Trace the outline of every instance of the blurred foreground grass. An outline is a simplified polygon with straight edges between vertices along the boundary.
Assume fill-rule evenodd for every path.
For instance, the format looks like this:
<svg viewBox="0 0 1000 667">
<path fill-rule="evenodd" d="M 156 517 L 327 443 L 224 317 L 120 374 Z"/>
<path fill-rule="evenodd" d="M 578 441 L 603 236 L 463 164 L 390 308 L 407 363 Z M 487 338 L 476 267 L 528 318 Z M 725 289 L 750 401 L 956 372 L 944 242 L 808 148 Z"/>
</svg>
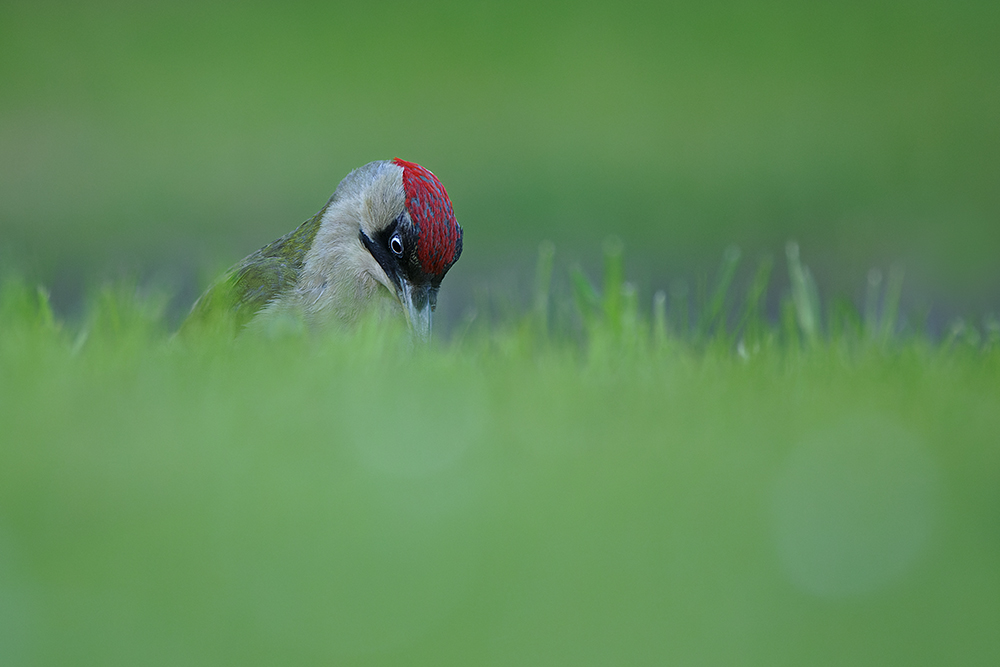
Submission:
<svg viewBox="0 0 1000 667">
<path fill-rule="evenodd" d="M 737 256 L 730 253 L 700 308 L 689 310 L 660 294 L 644 309 L 623 277 L 620 248 L 610 244 L 601 288 L 574 272 L 574 302 L 550 303 L 551 247 L 540 252 L 537 293 L 530 311 L 501 318 L 470 317 L 448 343 L 413 349 L 401 332 L 380 328 L 315 336 L 292 329 L 230 343 L 209 339 L 180 342 L 169 337 L 161 315 L 165 300 L 114 287 L 95 293 L 85 321 L 75 327 L 53 316 L 44 293 L 10 278 L 0 290 L 0 661 L 5 665 L 134 664 L 631 664 L 996 664 L 1000 659 L 1000 484 L 1000 335 L 995 324 L 956 326 L 939 342 L 900 324 L 892 279 L 861 313 L 842 305 L 822 311 L 811 276 L 789 247 L 791 290 L 777 325 L 761 315 L 771 267 L 763 262 L 746 295 L 733 295 L 730 283 Z"/>
</svg>

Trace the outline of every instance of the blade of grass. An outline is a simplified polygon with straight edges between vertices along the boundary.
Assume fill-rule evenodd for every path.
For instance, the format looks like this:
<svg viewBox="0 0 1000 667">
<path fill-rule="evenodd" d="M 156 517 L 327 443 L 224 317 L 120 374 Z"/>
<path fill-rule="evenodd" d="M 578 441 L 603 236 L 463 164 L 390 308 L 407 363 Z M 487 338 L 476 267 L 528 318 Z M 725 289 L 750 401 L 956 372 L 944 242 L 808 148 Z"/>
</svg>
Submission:
<svg viewBox="0 0 1000 667">
<path fill-rule="evenodd" d="M 773 267 L 773 257 L 765 256 L 760 261 L 751 283 L 747 291 L 746 302 L 734 333 L 743 332 L 744 343 L 747 349 L 752 350 L 759 344 L 766 328 L 763 311 L 763 306 Z"/>
<path fill-rule="evenodd" d="M 536 270 L 536 280 L 534 304 L 534 311 L 539 333 L 543 339 L 547 339 L 549 332 L 549 309 L 550 293 L 555 251 L 554 244 L 548 241 L 544 241 L 539 246 Z"/>
<path fill-rule="evenodd" d="M 899 310 L 904 272 L 901 266 L 895 265 L 890 268 L 886 290 L 884 295 L 881 322 L 881 338 L 883 344 L 888 343 L 897 330 L 899 314 Z"/>
<path fill-rule="evenodd" d="M 789 242 L 786 247 L 793 301 L 796 317 L 805 339 L 812 345 L 819 340 L 820 318 L 818 290 L 808 268 L 803 265 L 800 259 L 798 243 Z"/>
<path fill-rule="evenodd" d="M 622 294 L 624 283 L 623 246 L 619 239 L 613 237 L 606 240 L 604 244 L 604 282 L 603 307 L 605 320 L 615 337 L 620 336 L 623 325 Z"/>
<path fill-rule="evenodd" d="M 667 342 L 668 331 L 666 313 L 666 294 L 662 289 L 655 292 L 653 299 L 653 339 L 654 349 L 661 350 L 666 346 Z"/>
<path fill-rule="evenodd" d="M 881 293 L 882 274 L 880 270 L 873 268 L 868 272 L 864 311 L 864 327 L 866 335 L 869 339 L 874 339 L 878 328 L 878 320 L 879 300 Z"/>
<path fill-rule="evenodd" d="M 689 291 L 688 284 L 682 280 L 678 280 L 671 283 L 670 290 L 670 294 L 671 300 L 670 307 L 673 314 L 672 320 L 676 325 L 678 334 L 682 337 L 686 338 L 690 338 Z"/>
<path fill-rule="evenodd" d="M 598 321 L 598 313 L 601 307 L 601 299 L 585 274 L 580 267 L 576 266 L 570 270 L 570 279 L 573 291 L 574 301 L 585 330 L 588 334 L 592 332 Z"/>
<path fill-rule="evenodd" d="M 780 313 L 781 321 L 781 329 L 786 347 L 790 350 L 798 350 L 801 344 L 800 329 L 797 320 L 797 309 L 793 299 L 791 296 L 786 295 L 782 300 Z"/>
<path fill-rule="evenodd" d="M 699 329 L 699 338 L 705 338 L 712 334 L 725 335 L 725 316 L 727 296 L 741 256 L 739 248 L 735 246 L 729 246 L 724 253 L 713 293 L 701 318 Z"/>
<path fill-rule="evenodd" d="M 638 291 L 634 284 L 626 282 L 622 287 L 621 291 L 622 297 L 622 309 L 621 338 L 623 345 L 630 349 L 634 349 L 638 346 L 639 334 L 638 295 Z"/>
</svg>

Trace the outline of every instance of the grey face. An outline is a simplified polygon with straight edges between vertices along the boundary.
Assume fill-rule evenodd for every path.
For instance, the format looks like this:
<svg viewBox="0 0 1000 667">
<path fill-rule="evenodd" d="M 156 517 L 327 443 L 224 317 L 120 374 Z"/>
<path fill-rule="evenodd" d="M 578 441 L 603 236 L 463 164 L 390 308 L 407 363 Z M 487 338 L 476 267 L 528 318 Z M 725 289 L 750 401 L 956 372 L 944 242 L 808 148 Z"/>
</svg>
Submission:
<svg viewBox="0 0 1000 667">
<path fill-rule="evenodd" d="M 443 274 L 439 276 L 427 275 L 422 269 L 418 257 L 418 233 L 405 212 L 384 229 L 376 233 L 370 238 L 362 231 L 358 232 L 360 240 L 376 260 L 392 282 L 409 323 L 415 334 L 422 339 L 429 339 L 432 323 L 432 313 L 436 305 L 437 294 Z"/>
</svg>

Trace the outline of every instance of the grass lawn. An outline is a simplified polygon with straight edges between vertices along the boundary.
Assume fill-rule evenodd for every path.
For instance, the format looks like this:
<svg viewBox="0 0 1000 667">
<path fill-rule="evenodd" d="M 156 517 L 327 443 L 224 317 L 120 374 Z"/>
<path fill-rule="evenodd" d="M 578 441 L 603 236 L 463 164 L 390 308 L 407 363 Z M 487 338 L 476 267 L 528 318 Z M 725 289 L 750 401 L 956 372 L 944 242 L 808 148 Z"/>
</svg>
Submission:
<svg viewBox="0 0 1000 667">
<path fill-rule="evenodd" d="M 808 270 L 789 252 L 792 289 L 777 324 L 760 315 L 769 269 L 763 264 L 747 294 L 733 294 L 725 267 L 686 327 L 671 299 L 640 308 L 611 245 L 601 287 L 575 273 L 573 301 L 549 303 L 550 253 L 543 247 L 533 307 L 502 318 L 473 317 L 447 341 L 415 349 L 399 331 L 368 327 L 349 333 L 309 334 L 280 322 L 269 334 L 228 341 L 171 339 L 161 316 L 164 300 L 120 287 L 95 292 L 83 322 L 54 318 L 43 293 L 8 278 L 0 292 L 0 652 L 5 665 L 53 664 L 650 665 L 997 664 L 1000 660 L 1000 336 L 994 324 L 957 326 L 937 341 L 897 319 L 889 287 L 869 312 L 820 308 Z"/>
</svg>

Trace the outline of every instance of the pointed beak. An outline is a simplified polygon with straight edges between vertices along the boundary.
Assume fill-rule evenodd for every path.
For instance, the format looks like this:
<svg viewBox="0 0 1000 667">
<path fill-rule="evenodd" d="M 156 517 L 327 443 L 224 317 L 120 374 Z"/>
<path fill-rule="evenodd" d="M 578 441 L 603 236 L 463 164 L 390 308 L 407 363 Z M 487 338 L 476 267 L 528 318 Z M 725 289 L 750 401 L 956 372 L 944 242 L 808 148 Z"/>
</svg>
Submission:
<svg viewBox="0 0 1000 667">
<path fill-rule="evenodd" d="M 399 298 L 405 312 L 412 331 L 421 341 L 428 341 L 430 337 L 432 324 L 432 308 L 434 297 L 429 284 L 415 285 L 403 278 L 400 282 Z"/>
</svg>

